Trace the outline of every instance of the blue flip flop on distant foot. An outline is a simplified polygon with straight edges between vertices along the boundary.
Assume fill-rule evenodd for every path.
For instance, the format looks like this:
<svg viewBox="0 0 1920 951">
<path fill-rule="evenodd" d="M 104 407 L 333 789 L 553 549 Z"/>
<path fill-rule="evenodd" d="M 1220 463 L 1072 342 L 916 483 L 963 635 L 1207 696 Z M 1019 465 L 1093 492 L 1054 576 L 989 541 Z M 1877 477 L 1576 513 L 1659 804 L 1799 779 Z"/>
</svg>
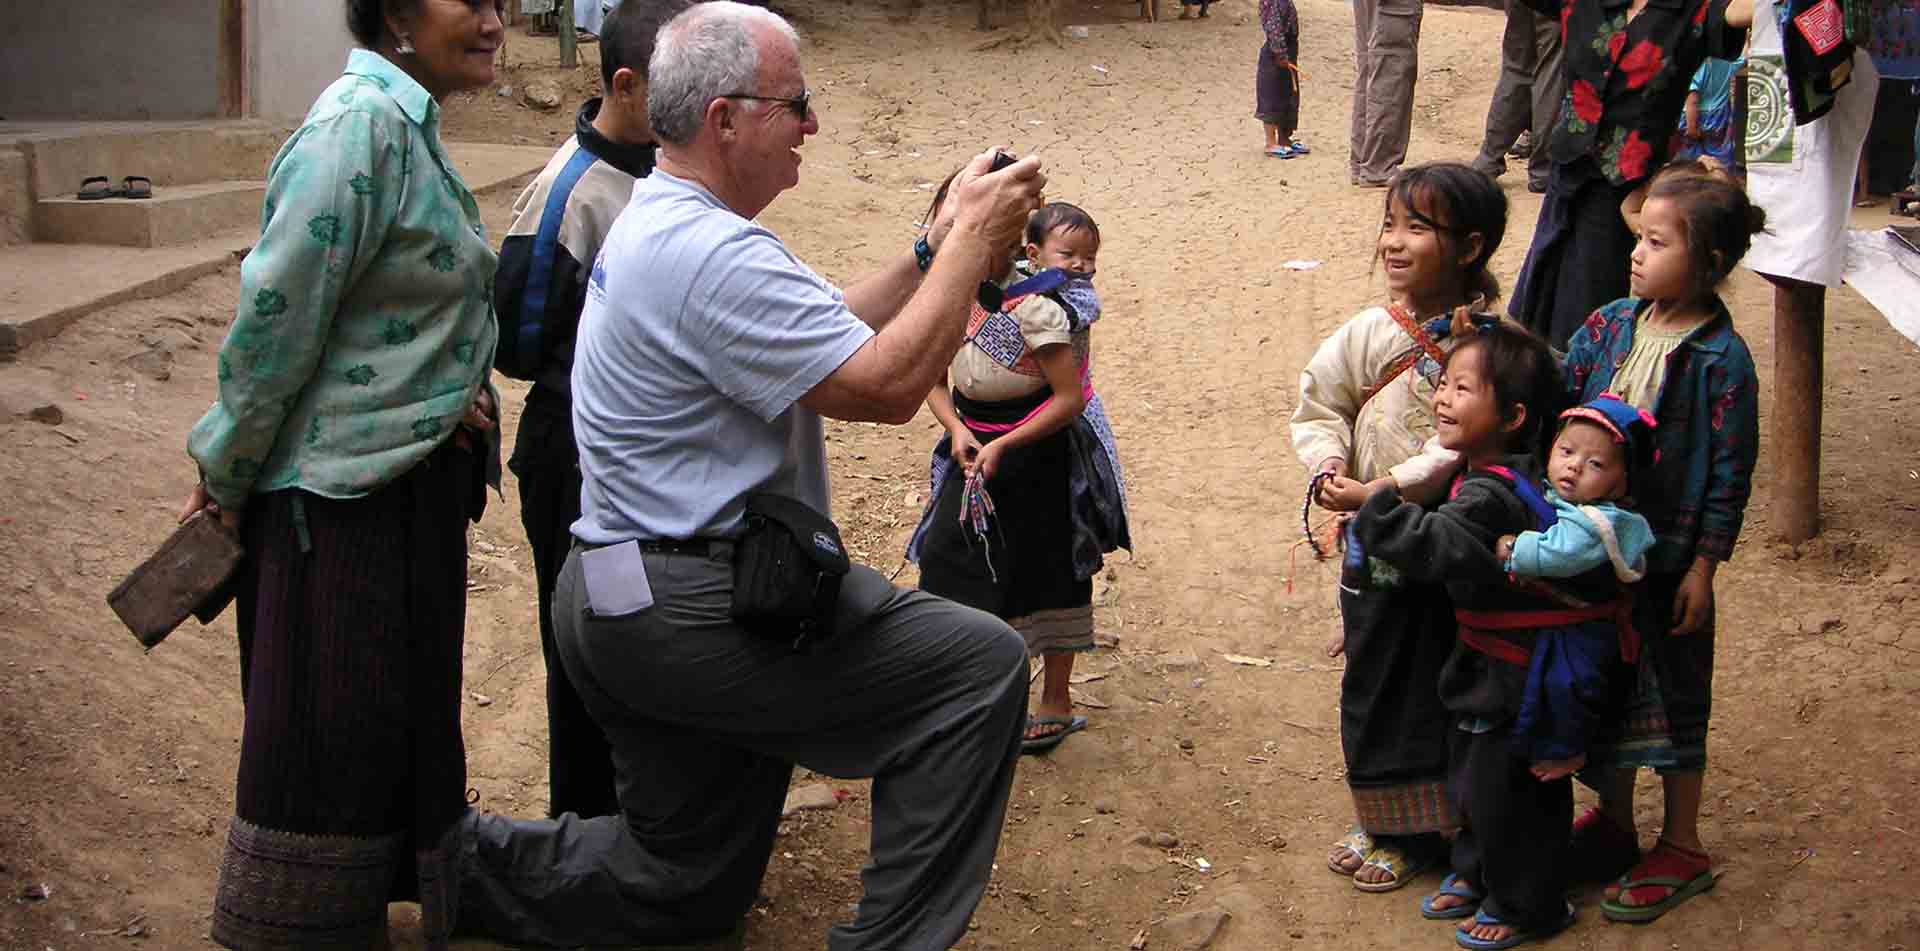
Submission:
<svg viewBox="0 0 1920 951">
<path fill-rule="evenodd" d="M 1311 154 L 1311 150 L 1305 143 L 1298 140 L 1294 140 L 1290 143 L 1290 147 L 1294 154 L 1299 155 L 1304 155 Z"/>
<path fill-rule="evenodd" d="M 1565 917 L 1555 927 L 1536 931 L 1527 931 L 1516 929 L 1507 938 L 1495 941 L 1484 940 L 1473 937 L 1467 930 L 1457 930 L 1454 937 L 1458 946 L 1469 951 L 1502 951 L 1532 942 L 1547 940 L 1570 927 L 1576 918 L 1572 904 L 1567 903 Z M 1475 923 L 1482 925 L 1509 926 L 1504 922 L 1483 909 L 1475 913 Z"/>
<path fill-rule="evenodd" d="M 1421 900 L 1420 909 L 1422 916 L 1430 920 L 1451 920 L 1475 916 L 1484 897 L 1483 893 L 1469 885 L 1455 873 L 1449 873 L 1443 880 L 1436 892 Z M 1446 896 L 1464 899 L 1464 903 L 1441 909 L 1434 906 L 1435 899 Z"/>
<path fill-rule="evenodd" d="M 1070 717 L 1051 716 L 1029 717 L 1029 728 L 1036 726 L 1059 726 L 1059 731 L 1022 740 L 1022 754 L 1034 754 L 1048 752 L 1061 744 L 1067 736 L 1085 728 L 1088 722 L 1087 717 L 1078 714 Z"/>
<path fill-rule="evenodd" d="M 1268 156 L 1283 159 L 1290 159 L 1296 156 L 1296 151 L 1288 146 L 1277 146 L 1266 149 L 1265 152 Z"/>
</svg>

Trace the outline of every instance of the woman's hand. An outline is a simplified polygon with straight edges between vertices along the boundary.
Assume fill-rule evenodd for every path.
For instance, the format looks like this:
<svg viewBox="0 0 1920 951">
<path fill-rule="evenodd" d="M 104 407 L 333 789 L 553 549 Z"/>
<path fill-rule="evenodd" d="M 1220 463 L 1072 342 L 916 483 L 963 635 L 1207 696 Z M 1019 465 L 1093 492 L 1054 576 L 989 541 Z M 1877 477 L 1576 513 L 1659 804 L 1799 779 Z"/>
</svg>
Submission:
<svg viewBox="0 0 1920 951">
<path fill-rule="evenodd" d="M 1671 620 L 1673 626 L 1670 633 L 1674 636 L 1686 636 L 1700 631 L 1711 618 L 1714 604 L 1713 581 L 1714 570 L 1711 562 L 1706 562 L 1707 567 L 1702 568 L 1702 560 L 1696 560 L 1694 566 L 1687 572 L 1676 591 L 1673 614 Z"/>
<path fill-rule="evenodd" d="M 962 466 L 963 470 L 970 474 L 977 462 L 982 446 L 977 437 L 963 425 L 948 430 L 951 440 L 950 458 Z"/>
<path fill-rule="evenodd" d="M 227 510 L 214 501 L 206 490 L 204 482 L 195 486 L 178 517 L 178 522 L 182 524 L 197 513 L 204 512 L 216 518 L 229 530 L 237 533 L 240 527 L 241 513 L 237 511 Z"/>
<path fill-rule="evenodd" d="M 1503 565 L 1512 558 L 1513 549 L 1517 540 L 1517 535 L 1503 535 L 1496 542 L 1494 549 L 1495 556 Z"/>
</svg>

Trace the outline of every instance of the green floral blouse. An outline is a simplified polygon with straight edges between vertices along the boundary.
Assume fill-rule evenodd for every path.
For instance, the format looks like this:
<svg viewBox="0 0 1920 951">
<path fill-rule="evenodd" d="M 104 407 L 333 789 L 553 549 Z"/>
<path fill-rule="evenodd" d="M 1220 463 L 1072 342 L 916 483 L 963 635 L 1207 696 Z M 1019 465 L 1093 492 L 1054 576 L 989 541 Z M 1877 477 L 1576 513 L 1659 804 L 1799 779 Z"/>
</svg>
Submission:
<svg viewBox="0 0 1920 951">
<path fill-rule="evenodd" d="M 497 256 L 488 244 L 476 202 L 444 152 L 438 136 L 439 106 L 422 86 L 377 53 L 355 50 L 342 77 L 328 88 L 270 166 L 261 237 L 242 265 L 239 309 L 218 357 L 218 399 L 190 434 L 188 448 L 212 497 L 224 507 L 242 507 L 250 494 L 295 487 L 335 499 L 365 495 L 407 471 L 453 434 L 489 375 L 497 333 L 490 289 Z"/>
</svg>

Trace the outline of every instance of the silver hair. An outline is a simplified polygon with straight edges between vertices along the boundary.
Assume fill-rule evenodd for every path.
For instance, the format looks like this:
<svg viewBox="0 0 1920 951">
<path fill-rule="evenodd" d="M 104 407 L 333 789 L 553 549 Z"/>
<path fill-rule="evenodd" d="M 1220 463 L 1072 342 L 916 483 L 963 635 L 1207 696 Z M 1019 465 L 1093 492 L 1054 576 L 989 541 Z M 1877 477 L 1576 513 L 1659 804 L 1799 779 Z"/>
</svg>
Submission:
<svg viewBox="0 0 1920 951">
<path fill-rule="evenodd" d="M 648 66 L 648 115 L 654 134 L 664 142 L 682 146 L 691 141 L 701 128 L 708 104 L 724 95 L 755 92 L 760 62 L 755 26 L 776 31 L 798 45 L 798 34 L 787 20 L 763 8 L 729 0 L 713 0 L 686 9 L 661 29 Z M 749 107 L 764 105 L 749 101 Z"/>
</svg>

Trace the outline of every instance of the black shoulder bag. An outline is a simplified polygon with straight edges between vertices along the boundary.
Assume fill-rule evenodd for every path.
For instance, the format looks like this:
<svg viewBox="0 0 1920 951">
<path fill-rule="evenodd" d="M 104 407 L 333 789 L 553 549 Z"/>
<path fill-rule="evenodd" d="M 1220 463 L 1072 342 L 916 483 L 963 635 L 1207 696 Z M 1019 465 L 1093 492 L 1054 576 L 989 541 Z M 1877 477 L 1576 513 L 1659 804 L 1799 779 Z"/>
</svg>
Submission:
<svg viewBox="0 0 1920 951">
<path fill-rule="evenodd" d="M 842 581 L 851 567 L 838 530 L 831 519 L 794 498 L 768 493 L 752 493 L 746 498 L 746 531 L 735 547 L 732 616 L 743 628 L 762 636 L 791 643 L 797 651 L 832 637 L 835 609 Z"/>
</svg>

